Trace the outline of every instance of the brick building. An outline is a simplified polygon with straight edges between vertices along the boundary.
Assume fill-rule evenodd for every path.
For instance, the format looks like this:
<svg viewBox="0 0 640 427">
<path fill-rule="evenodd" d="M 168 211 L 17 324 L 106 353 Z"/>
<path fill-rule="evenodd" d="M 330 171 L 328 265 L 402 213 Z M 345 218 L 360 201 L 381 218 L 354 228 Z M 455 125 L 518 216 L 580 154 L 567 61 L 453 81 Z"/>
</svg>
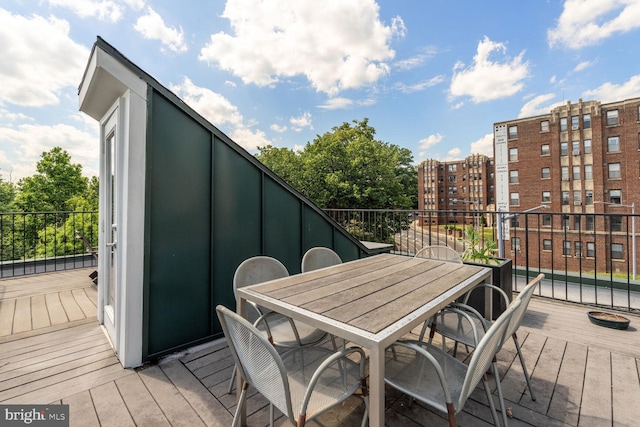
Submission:
<svg viewBox="0 0 640 427">
<path fill-rule="evenodd" d="M 625 273 L 632 253 L 630 249 L 635 236 L 631 236 L 632 218 L 626 216 L 640 201 L 640 98 L 604 104 L 594 101 L 568 103 L 553 109 L 549 114 L 494 123 L 494 145 L 496 176 L 496 203 L 499 209 L 511 212 L 522 211 L 546 204 L 551 208 L 527 217 L 528 234 L 520 217 L 511 223 L 509 233 L 510 241 L 505 246 L 505 256 L 513 258 L 523 251 L 525 243 L 530 247 L 528 264 L 548 268 L 560 262 L 570 271 L 607 271 Z"/>
<path fill-rule="evenodd" d="M 494 168 L 493 159 L 481 154 L 474 154 L 460 161 L 442 162 L 432 159 L 422 162 L 418 167 L 418 206 L 420 210 L 438 211 L 438 215 L 425 216 L 421 217 L 421 224 L 426 225 L 429 221 L 433 224 L 472 224 L 477 222 L 480 216 L 478 212 L 493 210 L 495 189 Z"/>
</svg>

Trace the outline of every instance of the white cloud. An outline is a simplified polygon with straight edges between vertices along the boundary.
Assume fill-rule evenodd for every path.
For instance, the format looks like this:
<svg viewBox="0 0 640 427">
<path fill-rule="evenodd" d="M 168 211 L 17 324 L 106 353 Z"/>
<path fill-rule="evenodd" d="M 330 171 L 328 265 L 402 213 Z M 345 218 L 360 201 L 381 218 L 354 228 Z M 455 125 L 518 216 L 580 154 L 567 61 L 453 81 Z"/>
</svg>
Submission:
<svg viewBox="0 0 640 427">
<path fill-rule="evenodd" d="M 473 64 L 465 68 L 464 64 L 459 63 L 454 66 L 452 80 L 449 91 L 451 99 L 464 96 L 470 96 L 473 102 L 478 103 L 512 96 L 521 90 L 524 85 L 523 80 L 529 76 L 529 66 L 527 62 L 523 62 L 524 51 L 512 59 L 505 55 L 506 51 L 506 44 L 494 42 L 487 37 L 478 44 L 477 53 L 473 59 Z M 492 55 L 502 54 L 502 62 L 490 59 Z"/>
<path fill-rule="evenodd" d="M 421 82 L 413 85 L 407 85 L 403 83 L 396 83 L 394 87 L 398 90 L 403 93 L 411 93 L 424 90 L 425 89 L 436 85 L 444 82 L 446 78 L 444 75 L 438 75 L 426 81 Z"/>
<path fill-rule="evenodd" d="M 228 0 L 222 16 L 229 19 L 233 34 L 221 32 L 212 35 L 210 41 L 201 51 L 199 59 L 211 63 L 240 77 L 244 83 L 265 86 L 274 84 L 282 78 L 304 76 L 317 91 L 335 96 L 342 90 L 370 85 L 389 73 L 390 67 L 387 62 L 393 59 L 395 52 L 389 46 L 394 37 L 404 35 L 405 29 L 401 18 L 396 17 L 389 26 L 380 21 L 379 7 L 374 0 L 326 0 L 320 7 L 314 2 L 279 0 L 265 2 L 258 0 Z"/>
<path fill-rule="evenodd" d="M 402 71 L 406 71 L 411 70 L 418 67 L 422 65 L 437 54 L 437 49 L 434 47 L 428 47 L 424 49 L 423 48 L 423 52 L 415 56 L 401 60 L 397 61 L 393 64 L 393 68 L 398 69 Z"/>
<path fill-rule="evenodd" d="M 431 135 L 419 141 L 419 149 L 422 150 L 427 150 L 441 142 L 444 137 L 445 136 L 438 133 L 437 134 Z"/>
<path fill-rule="evenodd" d="M 11 171 L 12 179 L 17 180 L 32 175 L 36 172 L 36 164 L 41 158 L 42 153 L 49 151 L 54 147 L 60 146 L 70 154 L 72 163 L 79 163 L 83 165 L 83 176 L 98 175 L 98 152 L 99 136 L 97 132 L 97 125 L 94 120 L 94 126 L 92 130 L 82 130 L 76 127 L 63 124 L 58 124 L 50 126 L 29 124 L 22 124 L 15 127 L 0 127 L 0 144 L 3 148 L 2 157 L 8 165 L 0 163 L 0 167 L 4 171 Z"/>
<path fill-rule="evenodd" d="M 313 131 L 313 127 L 311 121 L 311 112 L 304 112 L 302 116 L 296 117 L 291 117 L 289 121 L 292 126 L 293 130 L 298 131 L 302 131 L 305 127 Z"/>
<path fill-rule="evenodd" d="M 470 147 L 471 149 L 471 154 L 483 154 L 493 158 L 493 134 L 486 134 L 481 138 L 471 143 Z"/>
<path fill-rule="evenodd" d="M 184 40 L 184 33 L 181 27 L 177 29 L 174 27 L 168 27 L 164 22 L 161 16 L 150 7 L 148 7 L 146 15 L 141 16 L 136 22 L 134 26 L 135 30 L 139 32 L 144 38 L 152 40 L 158 40 L 167 48 L 171 51 L 180 53 L 188 50 Z"/>
<path fill-rule="evenodd" d="M 278 133 L 282 133 L 286 132 L 287 128 L 287 126 L 281 126 L 277 124 L 272 124 L 270 127 L 270 129 Z"/>
<path fill-rule="evenodd" d="M 623 33 L 640 28 L 640 3 L 636 0 L 615 0 L 611 1 L 593 0 L 567 0 L 564 5 L 564 9 L 557 23 L 556 27 L 548 30 L 547 35 L 549 47 L 563 46 L 573 49 L 577 49 L 596 44 L 618 33 Z"/>
<path fill-rule="evenodd" d="M 246 124 L 243 117 L 235 106 L 223 96 L 206 88 L 197 86 L 189 78 L 184 77 L 182 83 L 168 87 L 187 104 L 215 126 L 222 128 L 228 129 L 229 136 L 237 143 L 249 151 L 255 150 L 259 146 L 264 146 L 270 144 L 263 131 L 257 130 L 254 131 L 249 128 L 255 124 L 253 123 Z"/>
<path fill-rule="evenodd" d="M 462 151 L 460 148 L 451 148 L 447 153 L 447 157 L 446 155 L 445 161 L 451 161 L 460 160 Z"/>
<path fill-rule="evenodd" d="M 73 13 L 81 18 L 95 17 L 101 20 L 115 23 L 121 19 L 123 14 L 123 9 L 121 5 L 114 1 L 108 0 L 84 0 L 80 1 L 76 0 L 49 0 L 49 2 L 52 6 L 56 6 L 68 9 Z"/>
<path fill-rule="evenodd" d="M 354 104 L 353 100 L 346 98 L 331 98 L 326 101 L 326 103 L 318 106 L 319 108 L 327 110 L 332 110 L 348 108 Z"/>
<path fill-rule="evenodd" d="M 582 96 L 586 99 L 597 99 L 603 102 L 612 102 L 636 97 L 640 96 L 640 75 L 633 76 L 627 81 L 619 85 L 608 82 L 595 89 L 585 91 Z"/>
<path fill-rule="evenodd" d="M 70 87 L 75 89 L 81 80 L 89 53 L 88 49 L 69 38 L 69 22 L 52 17 L 46 18 L 35 15 L 28 17 L 12 14 L 0 7 L 0 40 L 2 40 L 2 59 L 0 63 L 0 104 L 7 103 L 24 106 L 38 107 L 58 104 L 62 90 Z"/>
<path fill-rule="evenodd" d="M 582 61 L 574 68 L 574 72 L 579 72 L 593 65 L 593 62 L 591 61 Z"/>
<path fill-rule="evenodd" d="M 553 103 L 547 103 L 556 97 L 556 95 L 552 93 L 547 94 L 539 95 L 534 98 L 523 105 L 518 115 L 518 118 L 527 117 L 537 116 L 538 115 L 549 114 L 552 109 L 563 104 L 562 101 L 560 101 Z"/>
</svg>

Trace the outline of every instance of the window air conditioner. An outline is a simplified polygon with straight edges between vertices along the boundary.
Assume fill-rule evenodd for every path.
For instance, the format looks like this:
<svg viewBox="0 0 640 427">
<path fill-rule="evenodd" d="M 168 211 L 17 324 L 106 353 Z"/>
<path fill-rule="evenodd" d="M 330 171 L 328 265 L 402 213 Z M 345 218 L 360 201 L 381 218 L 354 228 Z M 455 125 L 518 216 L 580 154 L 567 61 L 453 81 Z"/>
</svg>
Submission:
<svg viewBox="0 0 640 427">
<path fill-rule="evenodd" d="M 562 181 L 568 181 L 571 179 L 568 177 L 562 177 Z"/>
<path fill-rule="evenodd" d="M 579 126 L 577 125 L 572 125 L 572 130 L 578 130 L 579 128 Z"/>
<path fill-rule="evenodd" d="M 573 155 L 575 156 L 580 155 L 580 150 L 576 149 L 573 150 Z"/>
<path fill-rule="evenodd" d="M 582 204 L 581 201 L 574 201 L 574 205 L 575 205 L 577 206 Z"/>
</svg>

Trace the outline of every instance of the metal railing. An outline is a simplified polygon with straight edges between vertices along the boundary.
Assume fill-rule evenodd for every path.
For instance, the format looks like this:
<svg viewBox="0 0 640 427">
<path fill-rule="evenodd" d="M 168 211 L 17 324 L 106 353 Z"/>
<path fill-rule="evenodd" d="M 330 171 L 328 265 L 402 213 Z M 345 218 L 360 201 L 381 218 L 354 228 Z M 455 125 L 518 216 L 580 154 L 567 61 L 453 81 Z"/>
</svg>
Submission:
<svg viewBox="0 0 640 427">
<path fill-rule="evenodd" d="M 470 225 L 480 234 L 482 245 L 492 241 L 495 247 L 502 247 L 504 257 L 512 259 L 514 291 L 519 291 L 539 273 L 545 273 L 545 279 L 537 291 L 540 296 L 629 312 L 640 311 L 640 282 L 636 281 L 635 224 L 635 214 L 605 213 L 574 213 L 539 210 L 532 212 L 500 212 L 500 219 L 496 212 L 480 211 L 357 210 L 330 209 L 325 211 L 358 239 L 391 244 L 393 253 L 411 256 L 424 246 L 439 244 L 449 246 L 462 254 L 470 244 L 464 239 L 464 229 Z M 502 236 L 497 228 L 502 223 Z"/>
<path fill-rule="evenodd" d="M 96 266 L 95 258 L 88 252 L 84 243 L 76 237 L 78 233 L 85 237 L 92 245 L 97 246 L 98 232 L 98 213 L 93 211 L 79 212 L 20 212 L 0 213 L 0 278 L 11 277 L 30 274 Z"/>
</svg>

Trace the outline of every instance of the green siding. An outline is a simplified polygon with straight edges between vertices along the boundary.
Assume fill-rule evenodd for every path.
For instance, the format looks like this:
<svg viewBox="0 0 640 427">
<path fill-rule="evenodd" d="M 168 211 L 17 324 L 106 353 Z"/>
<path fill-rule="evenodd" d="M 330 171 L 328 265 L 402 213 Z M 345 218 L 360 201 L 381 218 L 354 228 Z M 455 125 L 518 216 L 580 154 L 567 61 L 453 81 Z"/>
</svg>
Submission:
<svg viewBox="0 0 640 427">
<path fill-rule="evenodd" d="M 211 334 L 210 278 L 211 240 L 210 200 L 211 196 L 211 133 L 178 109 L 166 99 L 155 92 L 152 101 L 150 155 L 147 172 L 149 235 L 147 307 L 148 354 L 153 354 L 185 344 Z"/>
</svg>

